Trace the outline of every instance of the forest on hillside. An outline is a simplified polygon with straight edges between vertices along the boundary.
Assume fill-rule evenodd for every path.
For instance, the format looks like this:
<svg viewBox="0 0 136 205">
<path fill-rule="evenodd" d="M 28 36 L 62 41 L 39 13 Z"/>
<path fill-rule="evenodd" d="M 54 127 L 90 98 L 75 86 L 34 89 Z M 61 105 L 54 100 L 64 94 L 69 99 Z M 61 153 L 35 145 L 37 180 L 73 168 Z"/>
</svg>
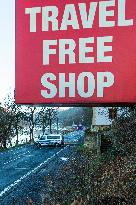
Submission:
<svg viewBox="0 0 136 205">
<path fill-rule="evenodd" d="M 79 124 L 80 123 L 85 126 L 90 127 L 92 123 L 92 117 L 93 113 L 92 108 L 88 107 L 71 107 L 73 108 L 68 108 L 70 109 L 60 111 L 58 115 L 59 121 L 60 122 L 64 125 L 62 126 L 71 126 L 73 123 L 74 121 L 75 124 Z"/>
</svg>

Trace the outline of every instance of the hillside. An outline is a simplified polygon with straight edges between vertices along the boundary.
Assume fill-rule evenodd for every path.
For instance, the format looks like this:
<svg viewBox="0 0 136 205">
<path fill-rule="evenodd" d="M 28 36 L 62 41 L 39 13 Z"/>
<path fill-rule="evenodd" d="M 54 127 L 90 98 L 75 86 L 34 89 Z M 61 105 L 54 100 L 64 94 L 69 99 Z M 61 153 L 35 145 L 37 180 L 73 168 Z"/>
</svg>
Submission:
<svg viewBox="0 0 136 205">
<path fill-rule="evenodd" d="M 64 126 L 70 126 L 74 123 L 73 122 L 76 124 L 79 124 L 80 123 L 84 125 L 85 126 L 86 126 L 90 127 L 92 122 L 92 108 L 88 107 L 73 107 L 75 108 L 70 108 L 66 110 L 60 111 L 58 117 L 59 117 L 59 121 L 63 123 Z"/>
</svg>

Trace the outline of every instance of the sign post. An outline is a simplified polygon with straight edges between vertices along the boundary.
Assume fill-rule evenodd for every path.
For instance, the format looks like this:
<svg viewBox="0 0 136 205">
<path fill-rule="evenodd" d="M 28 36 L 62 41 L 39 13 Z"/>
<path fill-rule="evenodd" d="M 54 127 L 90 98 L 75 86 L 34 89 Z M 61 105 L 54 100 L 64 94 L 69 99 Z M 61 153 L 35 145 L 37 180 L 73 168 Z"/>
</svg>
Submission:
<svg viewBox="0 0 136 205">
<path fill-rule="evenodd" d="M 45 0 L 16 0 L 16 103 L 25 104 L 89 104 L 94 103 L 98 104 L 119 103 L 136 103 L 136 52 L 136 27 L 135 23 L 136 17 L 136 4 L 135 0 L 96 0 L 92 1 L 86 0 L 72 1 L 64 0 L 61 2 L 58 0 L 43 1 Z"/>
</svg>

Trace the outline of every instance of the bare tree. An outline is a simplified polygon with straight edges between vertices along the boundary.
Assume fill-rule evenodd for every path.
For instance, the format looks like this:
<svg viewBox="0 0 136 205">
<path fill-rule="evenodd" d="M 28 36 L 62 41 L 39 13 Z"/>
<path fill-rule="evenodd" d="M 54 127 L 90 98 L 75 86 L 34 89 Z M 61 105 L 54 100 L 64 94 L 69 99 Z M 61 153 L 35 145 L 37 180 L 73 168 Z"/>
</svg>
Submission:
<svg viewBox="0 0 136 205">
<path fill-rule="evenodd" d="M 0 107 L 0 138 L 1 146 L 5 148 L 6 148 L 7 141 L 10 141 L 10 138 L 14 135 L 13 122 L 13 117 L 12 113 L 8 110 L 2 107 Z"/>
<path fill-rule="evenodd" d="M 47 108 L 46 107 L 42 107 L 38 113 L 38 117 L 37 115 L 38 119 L 38 124 L 42 129 L 42 134 L 44 135 L 45 134 L 45 130 L 48 125 L 49 125 L 48 121 Z"/>
<path fill-rule="evenodd" d="M 23 121 L 25 117 L 25 113 L 23 112 L 22 107 L 21 105 L 17 105 L 14 100 L 11 96 L 12 95 L 8 95 L 5 99 L 5 100 L 3 108 L 3 112 L 1 112 L 2 115 L 4 119 L 1 118 L 2 122 L 0 123 L 5 123 L 6 128 L 8 128 L 6 132 L 10 133 L 11 135 L 8 139 L 11 145 L 11 141 L 10 139 L 14 136 L 16 136 L 17 137 L 16 142 L 17 145 L 19 140 L 18 137 L 19 139 L 19 133 L 23 128 Z M 4 138 L 6 138 L 7 134 L 6 134 Z M 4 130 L 4 127 L 3 128 Z"/>
<path fill-rule="evenodd" d="M 33 142 L 34 140 L 34 128 L 36 124 L 35 117 L 36 107 L 34 106 L 30 106 L 29 105 L 28 110 L 26 113 L 27 118 L 26 116 L 26 118 L 29 125 L 30 137 L 30 142 Z"/>
<path fill-rule="evenodd" d="M 48 122 L 50 131 L 51 134 L 52 132 L 52 124 L 54 119 L 56 119 L 57 113 L 57 108 L 47 108 L 46 110 Z"/>
</svg>

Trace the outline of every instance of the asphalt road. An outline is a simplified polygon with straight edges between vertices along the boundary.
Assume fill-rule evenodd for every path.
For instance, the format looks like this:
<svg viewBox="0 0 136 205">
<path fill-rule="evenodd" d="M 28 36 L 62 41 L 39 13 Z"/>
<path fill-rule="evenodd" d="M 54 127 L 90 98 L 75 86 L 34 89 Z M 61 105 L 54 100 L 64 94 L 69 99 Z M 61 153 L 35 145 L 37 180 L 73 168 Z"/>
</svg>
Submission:
<svg viewBox="0 0 136 205">
<path fill-rule="evenodd" d="M 0 204 L 3 205 L 8 205 L 12 204 L 13 200 L 13 196 L 18 202 L 23 196 L 25 200 L 25 198 L 29 195 L 27 194 L 34 191 L 33 188 L 34 187 L 38 189 L 39 185 L 34 185 L 36 180 L 37 180 L 44 171 L 44 175 L 51 171 L 51 170 L 55 172 L 62 163 L 67 163 L 67 159 L 69 159 L 74 153 L 74 151 L 75 147 L 67 146 L 61 148 L 59 147 L 47 147 L 37 148 L 36 146 L 32 145 L 26 145 L 21 147 L 10 149 L 9 151 L 1 152 L 0 155 Z M 80 133 L 82 132 L 74 132 L 76 133 L 72 133 L 70 138 L 73 142 L 74 136 L 78 139 L 77 144 L 81 143 L 83 138 L 83 134 Z M 31 179 L 35 177 L 35 181 Z M 21 201 L 20 204 L 24 204 Z"/>
</svg>

